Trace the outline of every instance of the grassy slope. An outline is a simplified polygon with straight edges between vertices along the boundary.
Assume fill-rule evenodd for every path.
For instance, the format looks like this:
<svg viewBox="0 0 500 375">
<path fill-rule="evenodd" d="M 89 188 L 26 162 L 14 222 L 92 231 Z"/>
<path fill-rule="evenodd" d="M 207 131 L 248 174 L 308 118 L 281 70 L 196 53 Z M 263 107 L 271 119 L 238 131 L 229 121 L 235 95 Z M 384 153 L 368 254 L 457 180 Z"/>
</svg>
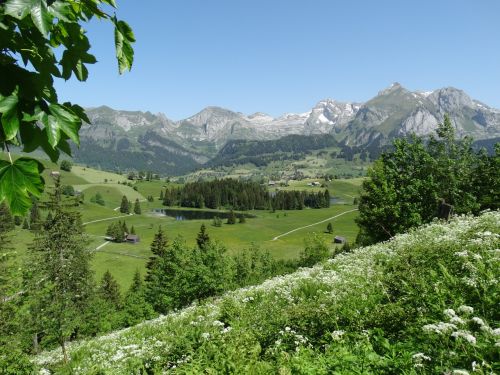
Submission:
<svg viewBox="0 0 500 375">
<path fill-rule="evenodd" d="M 339 256 L 325 264 L 267 281 L 261 285 L 230 292 L 224 296 L 139 325 L 92 340 L 72 343 L 70 352 L 73 359 L 64 370 L 76 374 L 126 374 L 148 369 L 148 373 L 235 373 L 242 374 L 295 373 L 324 374 L 337 373 L 390 374 L 451 373 L 455 370 L 469 370 L 475 365 L 481 373 L 494 373 L 500 369 L 500 320 L 498 306 L 500 267 L 498 253 L 500 242 L 500 212 L 491 212 L 476 218 L 457 218 L 448 224 L 435 223 L 381 244 L 357 250 L 353 253 Z M 41 366 L 63 373 L 60 350 L 40 354 L 35 360 Z"/>
<path fill-rule="evenodd" d="M 110 243 L 96 252 L 93 264 L 98 279 L 108 268 L 123 288 L 127 288 L 136 269 L 144 271 L 145 262 L 150 255 L 149 247 L 155 233 L 161 224 L 171 238 L 181 236 L 194 247 L 196 235 L 202 223 L 206 225 L 211 237 L 224 243 L 232 254 L 250 246 L 252 242 L 269 251 L 277 258 L 284 259 L 295 258 L 303 248 L 304 239 L 310 232 L 319 232 L 330 243 L 332 236 L 323 233 L 326 227 L 327 222 L 292 233 L 275 241 L 271 241 L 274 237 L 296 228 L 320 221 L 349 210 L 353 209 L 351 196 L 357 195 L 361 179 L 335 180 L 329 183 L 331 195 L 341 197 L 347 204 L 334 205 L 328 209 L 279 212 L 257 211 L 253 212 L 258 218 L 248 219 L 246 224 L 224 225 L 220 228 L 213 227 L 210 220 L 198 220 L 178 222 L 171 218 L 152 216 L 150 210 L 163 207 L 157 198 L 153 203 L 141 202 L 143 215 L 127 217 L 125 221 L 129 227 L 133 225 L 141 238 L 141 242 L 135 245 Z M 125 176 L 73 165 L 72 172 L 61 171 L 61 180 L 64 185 L 71 185 L 85 194 L 85 203 L 78 208 L 84 223 L 104 219 L 124 216 L 113 209 L 119 206 L 123 195 L 133 202 L 136 198 L 143 200 L 150 195 L 158 197 L 161 189 L 168 185 L 165 181 L 136 182 L 137 192 L 132 187 L 117 183 L 126 181 Z M 353 241 L 357 233 L 357 228 L 354 222 L 356 212 L 332 220 L 335 235 L 342 235 Z M 86 224 L 86 230 L 89 235 L 89 247 L 94 249 L 106 242 L 103 238 L 110 220 Z M 16 249 L 22 257 L 33 236 L 30 231 L 18 229 L 14 236 Z M 306 186 L 313 179 L 296 182 L 291 181 L 291 186 L 285 189 L 320 190 Z M 50 172 L 58 169 L 57 165 L 44 161 L 47 168 L 44 174 L 49 190 L 52 183 Z M 98 192 L 104 197 L 105 207 L 90 202 L 90 198 Z"/>
<path fill-rule="evenodd" d="M 296 258 L 303 247 L 304 239 L 310 232 L 320 232 L 329 242 L 333 236 L 322 233 L 326 227 L 327 223 L 321 224 L 295 232 L 276 241 L 271 241 L 275 236 L 285 233 L 292 229 L 320 221 L 346 211 L 353 209 L 352 205 L 336 205 L 327 209 L 294 211 L 271 213 L 267 211 L 256 211 L 250 212 L 258 217 L 248 220 L 243 224 L 227 225 L 217 228 L 211 225 L 212 220 L 201 220 L 177 221 L 172 218 L 151 216 L 146 214 L 138 216 L 131 216 L 124 219 L 129 228 L 133 225 L 142 240 L 137 244 L 124 244 L 110 243 L 97 252 L 94 264 L 99 278 L 108 268 L 123 286 L 128 285 L 136 268 L 143 270 L 145 260 L 151 255 L 149 247 L 160 224 L 171 239 L 177 236 L 181 236 L 190 244 L 194 246 L 196 235 L 202 223 L 206 224 L 210 237 L 220 241 L 228 247 L 229 253 L 233 254 L 244 248 L 248 248 L 252 242 L 264 249 L 268 249 L 275 258 L 287 259 Z M 334 227 L 334 235 L 342 235 L 353 241 L 357 233 L 357 229 L 354 223 L 356 212 L 352 212 L 331 221 Z M 104 234 L 110 221 L 104 221 L 86 225 L 87 233 L 97 236 Z M 143 212 L 162 206 L 158 203 L 142 203 Z M 122 254 L 128 254 L 133 256 L 127 256 Z"/>
<path fill-rule="evenodd" d="M 145 263 L 151 254 L 149 248 L 159 225 L 163 227 L 170 238 L 181 236 L 194 247 L 196 235 L 202 223 L 206 224 L 210 236 L 224 243 L 232 254 L 254 243 L 271 252 L 276 258 L 285 259 L 295 258 L 303 248 L 304 239 L 310 232 L 319 232 L 327 241 L 331 241 L 332 235 L 323 234 L 327 223 L 319 224 L 290 234 L 275 241 L 271 241 L 274 237 L 298 227 L 314 223 L 353 209 L 351 196 L 357 196 L 362 179 L 351 179 L 349 180 L 335 180 L 329 183 L 329 188 L 333 195 L 345 198 L 346 205 L 334 205 L 328 209 L 294 211 L 271 213 L 267 211 L 256 211 L 252 212 L 258 218 L 247 220 L 246 224 L 227 225 L 217 228 L 211 225 L 211 220 L 195 220 L 178 222 L 172 218 L 155 216 L 150 214 L 153 209 L 163 207 L 159 201 L 141 203 L 143 215 L 127 217 L 125 220 L 129 228 L 133 225 L 142 240 L 136 245 L 111 243 L 100 249 L 95 255 L 94 268 L 99 279 L 107 269 L 111 272 L 123 288 L 128 287 L 136 268 L 144 272 Z M 354 219 L 357 215 L 354 211 L 331 221 L 334 227 L 334 235 L 342 235 L 352 242 L 358 234 Z M 118 205 L 123 192 L 131 199 L 131 195 L 123 191 L 113 199 L 112 184 L 89 185 L 85 193 L 88 201 L 90 193 L 99 187 L 108 208 Z M 120 216 L 122 214 L 88 203 L 82 211 L 84 222 L 105 217 Z M 103 236 L 110 221 L 102 221 L 87 225 L 86 230 L 93 238 L 92 246 L 96 247 L 105 242 L 98 236 Z M 142 196 L 157 196 L 166 183 L 161 181 L 139 182 L 135 185 Z M 294 188 L 318 190 L 307 186 L 308 179 L 298 183 Z M 137 193 L 129 187 L 122 185 L 115 186 Z"/>
</svg>

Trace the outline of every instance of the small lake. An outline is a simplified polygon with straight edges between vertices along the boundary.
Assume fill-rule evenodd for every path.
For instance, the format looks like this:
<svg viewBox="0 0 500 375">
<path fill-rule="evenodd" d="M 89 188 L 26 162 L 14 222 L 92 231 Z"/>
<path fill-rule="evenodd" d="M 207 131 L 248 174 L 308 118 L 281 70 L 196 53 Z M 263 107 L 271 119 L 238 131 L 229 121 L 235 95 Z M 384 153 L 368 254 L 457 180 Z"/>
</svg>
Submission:
<svg viewBox="0 0 500 375">
<path fill-rule="evenodd" d="M 230 212 L 226 211 L 195 210 L 180 209 L 174 208 L 162 208 L 160 209 L 155 209 L 154 212 L 156 213 L 175 218 L 177 221 L 190 220 L 204 220 L 213 219 L 214 217 L 218 217 L 222 219 L 228 219 Z M 250 214 L 235 212 L 236 217 L 240 217 L 242 214 L 246 218 L 255 218 L 256 216 Z"/>
</svg>

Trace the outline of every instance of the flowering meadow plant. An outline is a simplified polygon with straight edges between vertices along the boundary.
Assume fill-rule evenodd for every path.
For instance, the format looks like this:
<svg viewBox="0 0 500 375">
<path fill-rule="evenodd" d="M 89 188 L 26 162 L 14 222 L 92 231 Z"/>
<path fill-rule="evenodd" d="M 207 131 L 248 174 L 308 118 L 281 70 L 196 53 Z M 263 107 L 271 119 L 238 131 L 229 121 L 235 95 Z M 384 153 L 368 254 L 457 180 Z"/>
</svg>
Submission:
<svg viewBox="0 0 500 375">
<path fill-rule="evenodd" d="M 342 374 L 346 373 L 407 374 L 492 374 L 500 372 L 500 328 L 498 298 L 500 294 L 500 212 L 485 212 L 480 217 L 465 216 L 455 218 L 448 223 L 435 222 L 382 243 L 337 256 L 327 262 L 284 276 L 276 277 L 256 286 L 240 289 L 121 331 L 93 339 L 69 344 L 70 362 L 63 365 L 61 350 L 45 352 L 32 359 L 42 374 L 61 373 L 84 374 L 151 374 L 224 373 L 247 374 L 291 373 Z"/>
</svg>

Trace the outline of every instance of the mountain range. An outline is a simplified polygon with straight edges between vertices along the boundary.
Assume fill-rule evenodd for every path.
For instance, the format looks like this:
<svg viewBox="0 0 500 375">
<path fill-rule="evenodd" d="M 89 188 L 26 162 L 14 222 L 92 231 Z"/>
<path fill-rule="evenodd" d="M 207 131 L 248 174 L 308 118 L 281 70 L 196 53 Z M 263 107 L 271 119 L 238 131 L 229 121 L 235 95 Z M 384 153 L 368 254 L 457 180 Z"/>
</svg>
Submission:
<svg viewBox="0 0 500 375">
<path fill-rule="evenodd" d="M 407 136 L 412 133 L 423 137 L 432 133 L 448 113 L 459 137 L 468 135 L 479 141 L 500 137 L 500 111 L 469 97 L 464 91 L 450 87 L 427 92 L 407 90 L 398 83 L 394 83 L 389 87 L 381 91 L 373 98 L 363 103 L 340 102 L 332 99 L 326 99 L 319 102 L 309 111 L 302 113 L 288 113 L 276 118 L 260 112 L 249 115 L 218 107 L 208 107 L 188 118 L 178 121 L 170 120 L 166 115 L 148 112 L 115 110 L 105 106 L 86 109 L 92 125 L 83 125 L 81 132 L 81 148 L 73 151 L 76 160 L 90 165 L 113 169 L 147 169 L 167 174 L 183 174 L 199 167 L 217 156 L 218 152 L 231 140 L 270 141 L 293 135 L 305 136 L 328 134 L 340 145 L 365 147 L 382 146 L 390 143 L 392 139 Z"/>
</svg>

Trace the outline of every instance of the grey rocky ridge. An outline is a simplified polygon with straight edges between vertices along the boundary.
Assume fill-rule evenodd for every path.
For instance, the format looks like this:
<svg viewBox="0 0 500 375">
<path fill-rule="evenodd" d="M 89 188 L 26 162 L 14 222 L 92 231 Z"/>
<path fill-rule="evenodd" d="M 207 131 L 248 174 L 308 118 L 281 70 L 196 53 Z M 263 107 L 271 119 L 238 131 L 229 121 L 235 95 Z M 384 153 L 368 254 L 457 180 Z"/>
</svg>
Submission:
<svg viewBox="0 0 500 375">
<path fill-rule="evenodd" d="M 166 115 L 147 112 L 114 110 L 106 106 L 86 109 L 92 124 L 82 127 L 82 148 L 75 151 L 75 158 L 94 165 L 87 154 L 91 151 L 124 152 L 141 153 L 137 161 L 143 164 L 166 163 L 165 173 L 170 173 L 169 169 L 182 172 L 208 161 L 230 140 L 262 140 L 277 139 L 289 135 L 332 134 L 339 143 L 355 146 L 388 144 L 394 138 L 407 136 L 412 133 L 422 136 L 430 135 L 443 119 L 445 114 L 449 115 L 459 136 L 469 135 L 478 140 L 500 137 L 500 111 L 469 97 L 464 91 L 451 87 L 426 92 L 407 90 L 398 83 L 394 83 L 389 87 L 381 91 L 373 98 L 364 103 L 350 103 L 327 99 L 320 101 L 310 111 L 303 113 L 288 113 L 276 118 L 263 113 L 245 114 L 218 107 L 208 107 L 186 119 L 172 122 Z"/>
</svg>

